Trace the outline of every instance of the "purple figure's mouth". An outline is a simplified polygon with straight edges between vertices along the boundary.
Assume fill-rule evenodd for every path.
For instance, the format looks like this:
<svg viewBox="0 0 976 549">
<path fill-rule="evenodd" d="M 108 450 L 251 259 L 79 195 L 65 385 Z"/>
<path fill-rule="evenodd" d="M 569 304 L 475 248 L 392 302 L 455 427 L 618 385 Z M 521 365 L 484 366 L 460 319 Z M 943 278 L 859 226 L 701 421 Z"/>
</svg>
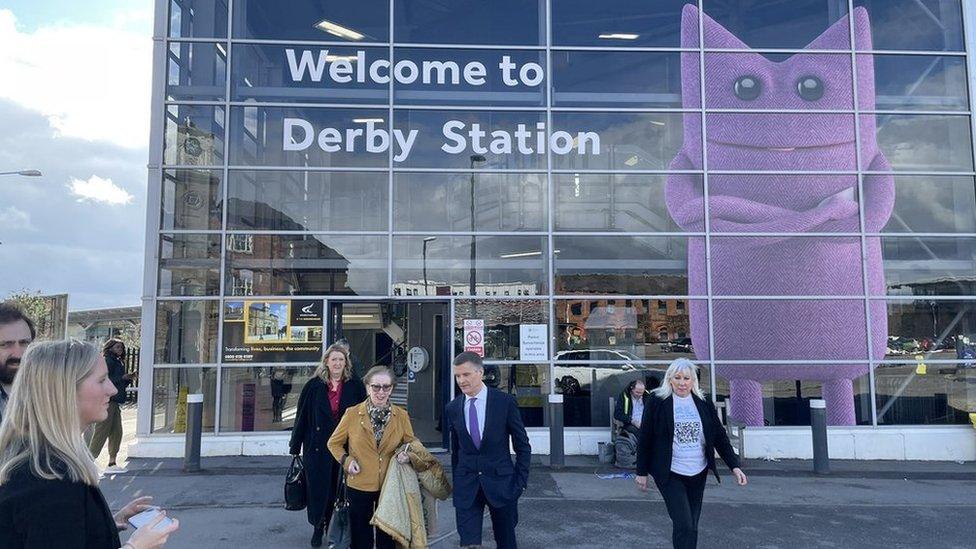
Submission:
<svg viewBox="0 0 976 549">
<path fill-rule="evenodd" d="M 754 151 L 791 152 L 817 150 L 834 148 L 853 147 L 854 141 L 843 141 L 835 143 L 829 143 L 817 145 L 802 145 L 786 147 L 773 147 L 729 142 L 720 140 L 708 139 L 707 142 L 711 145 L 716 145 Z"/>
</svg>

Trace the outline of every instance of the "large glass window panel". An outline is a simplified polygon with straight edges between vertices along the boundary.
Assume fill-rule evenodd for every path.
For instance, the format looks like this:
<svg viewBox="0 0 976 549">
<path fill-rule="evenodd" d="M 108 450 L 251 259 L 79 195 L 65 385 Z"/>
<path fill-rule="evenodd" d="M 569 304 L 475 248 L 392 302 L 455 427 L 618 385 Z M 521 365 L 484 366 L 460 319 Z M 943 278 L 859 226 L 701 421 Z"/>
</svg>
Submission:
<svg viewBox="0 0 976 549">
<path fill-rule="evenodd" d="M 541 0 L 498 0 L 488 3 L 477 0 L 455 0 L 451 2 L 406 1 L 394 2 L 394 38 L 397 43 L 451 44 L 545 45 L 545 20 L 546 2 Z"/>
<path fill-rule="evenodd" d="M 181 434 L 186 432 L 187 424 L 186 406 L 188 394 L 203 394 L 202 430 L 206 433 L 213 433 L 215 422 L 217 372 L 216 368 L 160 368 L 156 367 L 153 373 L 151 433 L 157 434 Z"/>
<path fill-rule="evenodd" d="M 709 228 L 714 233 L 802 233 L 860 232 L 857 180 L 856 175 L 722 174 L 710 174 L 708 179 L 709 191 Z M 672 213 L 686 230 L 703 230 L 703 213 L 701 209 L 701 192 L 693 188 L 686 182 L 671 187 L 668 195 Z M 867 211 L 873 211 L 872 206 L 866 205 Z M 775 242 L 769 239 L 754 242 Z"/>
<path fill-rule="evenodd" d="M 931 359 L 946 360 L 970 360 L 973 356 L 972 342 L 976 342 L 976 301 L 920 299 L 914 300 L 900 300 L 890 299 L 877 304 L 886 303 L 888 313 L 888 337 L 886 358 L 894 360 L 903 359 L 905 355 L 914 356 L 922 353 L 925 360 Z"/>
<path fill-rule="evenodd" d="M 645 385 L 646 390 L 652 390 L 661 385 L 667 365 L 632 364 L 628 363 L 608 364 L 604 363 L 590 364 L 558 364 L 552 369 L 556 394 L 563 394 L 563 417 L 565 427 L 599 427 L 606 428 L 611 425 L 612 413 L 610 399 L 619 400 L 630 383 L 636 380 L 642 381 Z M 571 351 L 572 354 L 589 355 L 589 357 L 604 356 L 606 352 Z M 595 358 L 585 358 L 581 360 L 604 360 Z"/>
<path fill-rule="evenodd" d="M 235 0 L 234 5 L 234 25 L 233 34 L 234 38 L 345 42 L 388 42 L 389 30 L 389 0 L 361 0 L 354 2 L 324 2 L 320 0 L 292 0 L 287 3 L 287 7 L 262 0 Z"/>
<path fill-rule="evenodd" d="M 177 42 L 170 42 L 167 58 L 167 100 L 221 100 L 225 96 L 226 76 L 226 45 L 220 44 Z"/>
<path fill-rule="evenodd" d="M 222 170 L 186 169 L 164 170 L 161 195 L 161 218 L 160 227 L 164 230 L 220 230 L 222 223 L 222 206 L 223 200 Z"/>
<path fill-rule="evenodd" d="M 556 169 L 617 170 L 659 170 L 668 168 L 681 148 L 682 134 L 682 113 L 633 113 L 553 112 L 553 143 L 561 148 L 561 152 L 553 149 L 552 167 Z M 689 121 L 700 121 L 700 115 L 686 112 L 683 116 Z M 690 167 L 679 166 L 683 169 L 695 169 Z M 697 146 L 691 150 L 701 150 Z M 697 157 L 692 161 L 700 162 Z"/>
<path fill-rule="evenodd" d="M 169 0 L 169 37 L 174 38 L 227 38 L 228 4 L 227 0 Z"/>
<path fill-rule="evenodd" d="M 181 234 L 164 234 L 160 236 L 159 275 L 159 296 L 219 296 L 221 237 L 217 234 Z"/>
<path fill-rule="evenodd" d="M 682 105 L 682 87 L 699 90 L 699 73 L 696 67 L 686 75 L 682 73 L 680 60 L 681 54 L 676 52 L 553 51 L 552 55 L 553 65 L 553 105 L 560 107 L 635 107 L 662 108 L 695 108 L 699 106 L 697 100 L 686 98 L 687 104 Z M 699 97 L 697 91 L 693 97 Z"/>
<path fill-rule="evenodd" d="M 867 364 L 839 364 L 827 371 L 812 370 L 810 366 L 789 364 L 751 365 L 736 365 L 716 364 L 717 399 L 725 403 L 728 416 L 749 426 L 810 426 L 810 400 L 823 398 L 827 400 L 828 425 L 837 426 L 870 425 L 872 421 L 870 381 Z"/>
<path fill-rule="evenodd" d="M 543 427 L 549 425 L 548 396 L 550 392 L 549 369 L 548 364 L 486 364 L 485 369 L 484 381 L 487 386 L 511 395 L 515 398 L 525 427 Z M 456 394 L 461 394 L 459 389 Z"/>
<path fill-rule="evenodd" d="M 271 171 L 235 171 L 230 172 L 228 194 L 228 228 L 240 230 L 307 231 L 386 231 L 388 220 L 388 193 L 389 177 L 386 172 L 351 172 Z"/>
<path fill-rule="evenodd" d="M 195 166 L 219 166 L 223 164 L 224 154 L 224 141 L 225 109 L 219 106 L 193 105 L 171 105 L 166 107 L 164 132 L 164 163 L 168 165 Z"/>
<path fill-rule="evenodd" d="M 217 333 L 219 315 L 218 300 L 196 300 L 194 301 L 156 301 L 155 347 L 154 360 L 156 364 L 216 363 Z"/>
<path fill-rule="evenodd" d="M 416 132 L 409 154 L 399 154 L 402 148 L 396 147 L 394 160 L 396 167 L 415 168 L 487 169 L 538 170 L 546 168 L 546 153 L 549 148 L 545 128 L 545 114 L 540 112 L 496 111 L 461 111 L 409 110 L 401 109 L 394 112 L 394 126 L 409 138 L 412 132 Z"/>
<path fill-rule="evenodd" d="M 877 130 L 877 145 L 893 169 L 908 171 L 973 171 L 973 149 L 969 116 L 957 115 L 930 115 L 880 114 L 876 116 Z M 880 169 L 873 162 L 871 156 L 873 152 L 871 144 L 862 143 L 862 164 L 864 169 L 873 170 Z M 875 121 L 875 115 L 861 115 L 861 129 L 868 127 Z"/>
<path fill-rule="evenodd" d="M 545 174 L 505 174 L 468 172 L 464 173 L 394 173 L 394 228 L 400 231 L 541 231 L 546 230 L 547 186 Z"/>
<path fill-rule="evenodd" d="M 863 300 L 845 299 L 822 300 L 818 299 L 740 299 L 736 300 L 714 299 L 712 319 L 714 328 L 715 359 L 743 361 L 754 360 L 772 361 L 791 360 L 867 360 L 865 305 Z M 706 333 L 692 331 L 692 336 L 700 356 L 706 356 L 708 342 Z M 822 369 L 828 371 L 836 365 L 808 365 L 811 371 Z M 696 313 L 701 314 L 702 310 L 692 310 L 692 323 L 694 327 Z"/>
<path fill-rule="evenodd" d="M 852 62 L 850 54 L 783 54 L 727 53 L 710 52 L 705 54 L 705 88 L 706 108 L 811 110 L 816 109 L 849 110 L 853 108 Z"/>
<path fill-rule="evenodd" d="M 976 295 L 976 238 L 891 237 L 882 238 L 886 286 L 888 295 L 924 296 L 929 295 Z"/>
<path fill-rule="evenodd" d="M 711 239 L 710 256 L 712 289 L 713 295 L 732 296 L 864 296 L 861 241 L 859 237 L 811 236 L 784 237 L 768 236 L 716 236 Z M 699 237 L 689 242 L 693 270 L 703 275 L 704 259 L 704 239 Z M 881 264 L 868 263 L 869 275 L 880 275 Z"/>
<path fill-rule="evenodd" d="M 874 48 L 880 50 L 963 51 L 964 45 L 961 5 L 960 0 L 854 0 L 855 8 L 866 8 L 870 23 L 870 32 L 859 32 L 856 36 L 856 47 L 862 50 Z"/>
<path fill-rule="evenodd" d="M 881 364 L 875 368 L 875 389 L 877 401 L 877 417 L 879 425 L 953 424 L 958 425 L 969 424 L 971 415 L 976 412 L 976 361 L 952 364 L 927 363 L 924 354 L 910 362 L 903 364 Z"/>
<path fill-rule="evenodd" d="M 717 170 L 758 171 L 784 170 L 793 171 L 853 171 L 856 167 L 854 116 L 845 114 L 796 113 L 710 113 L 706 115 L 708 146 L 708 168 Z M 696 150 L 697 146 L 692 144 L 699 136 L 686 135 L 686 149 Z"/>
<path fill-rule="evenodd" d="M 529 296 L 547 294 L 546 281 L 548 251 L 545 236 L 445 236 L 424 236 L 395 237 L 393 245 L 394 253 L 394 281 L 393 294 L 399 296 L 426 295 Z"/>
<path fill-rule="evenodd" d="M 395 64 L 394 99 L 399 104 L 471 105 L 478 106 L 544 106 L 546 101 L 544 84 L 546 63 L 544 51 L 520 50 L 462 50 L 440 49 L 398 48 L 394 53 Z"/>
<path fill-rule="evenodd" d="M 618 294 L 629 295 L 688 295 L 687 270 L 687 238 L 672 236 L 651 237 L 639 236 L 568 236 L 555 238 L 555 294 L 606 295 Z"/>
<path fill-rule="evenodd" d="M 863 110 L 917 110 L 964 111 L 969 107 L 966 62 L 966 58 L 961 56 L 859 54 L 859 66 L 864 66 L 869 60 L 873 60 L 876 97 L 872 98 L 862 95 L 858 106 Z"/>
<path fill-rule="evenodd" d="M 554 176 L 556 187 L 556 211 L 555 230 L 571 231 L 672 232 L 687 230 L 703 231 L 702 176 L 697 174 L 654 175 L 650 174 L 559 174 Z M 689 200 L 683 204 L 682 218 L 689 220 L 689 227 L 679 226 L 669 213 L 666 198 L 672 191 L 667 190 L 669 183 L 676 188 L 680 188 L 694 197 L 699 197 L 698 201 Z M 701 227 L 696 229 L 690 229 L 690 224 L 697 219 Z"/>
<path fill-rule="evenodd" d="M 951 233 L 976 233 L 976 179 L 970 176 L 916 176 L 900 175 L 894 177 L 895 195 L 894 208 L 887 224 L 884 228 L 885 232 Z"/>
<path fill-rule="evenodd" d="M 847 18 L 847 3 L 843 1 L 795 0 L 787 3 L 762 0 L 731 1 L 727 0 L 703 0 L 702 4 L 706 16 L 704 30 L 706 48 L 774 48 L 795 49 L 809 47 L 816 49 L 850 49 L 849 22 Z"/>
<path fill-rule="evenodd" d="M 373 77 L 373 70 L 379 70 L 379 76 L 389 76 L 389 53 L 387 48 L 293 45 L 235 44 L 233 48 L 233 77 L 231 81 L 231 98 L 237 101 L 318 103 L 354 103 L 358 104 L 387 103 L 389 95 L 389 84 Z"/>
<path fill-rule="evenodd" d="M 552 44 L 559 46 L 595 46 L 694 47 L 698 45 L 697 10 L 686 12 L 690 25 L 682 27 L 683 8 L 687 5 L 696 5 L 695 0 L 656 0 L 651 8 L 645 4 L 628 0 L 609 0 L 597 3 L 586 0 L 559 0 L 552 3 Z"/>
<path fill-rule="evenodd" d="M 356 109 L 257 107 L 232 107 L 232 123 L 230 133 L 230 162 L 235 165 L 293 166 L 300 167 L 386 167 L 389 162 L 390 139 L 387 109 Z M 399 154 L 400 146 L 394 145 L 395 154 Z"/>
<path fill-rule="evenodd" d="M 486 360 L 520 360 L 520 324 L 548 324 L 548 305 L 546 301 L 533 299 L 513 300 L 459 300 L 455 301 L 454 326 L 454 346 L 455 354 L 464 351 L 463 327 L 465 319 L 484 319 L 484 356 Z"/>
<path fill-rule="evenodd" d="M 386 236 L 274 235 L 231 234 L 227 236 L 225 295 L 249 296 L 282 295 L 385 295 L 387 284 L 387 240 Z"/>
<path fill-rule="evenodd" d="M 288 431 L 294 426 L 299 396 L 305 383 L 310 379 L 314 371 L 314 367 L 299 368 L 276 366 L 246 368 L 236 367 L 222 369 L 221 376 L 220 431 L 228 432 Z"/>
<path fill-rule="evenodd" d="M 680 357 L 694 358 L 696 351 L 691 338 L 693 330 L 698 330 L 707 335 L 707 315 L 698 315 L 694 321 L 689 315 L 689 309 L 707 309 L 705 300 L 671 299 L 610 299 L 590 300 L 558 300 L 555 305 L 557 333 L 557 360 L 670 360 Z M 696 319 L 700 324 L 691 325 Z"/>
</svg>

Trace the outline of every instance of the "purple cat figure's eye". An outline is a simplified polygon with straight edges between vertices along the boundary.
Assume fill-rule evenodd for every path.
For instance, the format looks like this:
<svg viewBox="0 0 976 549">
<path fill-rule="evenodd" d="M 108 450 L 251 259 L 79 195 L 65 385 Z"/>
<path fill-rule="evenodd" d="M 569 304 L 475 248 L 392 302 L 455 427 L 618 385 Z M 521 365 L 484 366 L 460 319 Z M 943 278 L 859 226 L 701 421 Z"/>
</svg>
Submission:
<svg viewBox="0 0 976 549">
<path fill-rule="evenodd" d="M 868 358 L 882 359 L 887 343 L 886 303 L 874 299 L 866 312 L 863 291 L 875 296 L 886 295 L 880 238 L 867 236 L 863 266 L 860 236 L 824 236 L 820 233 L 860 232 L 858 198 L 863 202 L 865 232 L 878 233 L 888 220 L 894 201 L 894 185 L 887 161 L 877 148 L 875 116 L 867 113 L 859 118 L 860 166 L 871 174 L 863 176 L 863 197 L 858 196 L 856 175 L 709 174 L 710 261 L 713 299 L 712 322 L 717 375 L 730 381 L 730 415 L 749 425 L 764 425 L 762 382 L 778 380 L 821 381 L 830 425 L 856 424 L 852 381 L 868 372 Z M 682 170 L 703 170 L 703 153 L 709 170 L 742 172 L 853 171 L 858 167 L 853 114 L 811 113 L 751 113 L 714 111 L 707 115 L 707 154 L 702 148 L 702 118 L 695 112 L 684 116 L 684 144 L 670 167 Z M 777 63 L 758 53 L 708 52 L 705 56 L 705 105 L 711 109 L 852 110 L 855 98 L 850 53 L 801 53 Z M 705 230 L 703 195 L 699 178 L 676 173 L 667 179 L 666 202 L 671 215 L 684 231 L 700 232 Z M 688 274 L 690 295 L 707 295 L 705 245 L 703 237 L 688 238 Z M 707 302 L 692 299 L 689 314 L 696 357 L 710 359 Z M 701 104 L 699 53 L 682 53 L 683 104 L 690 109 Z M 874 110 L 874 73 L 872 55 L 856 56 L 858 108 Z M 809 50 L 848 49 L 851 40 L 849 19 L 845 16 L 805 48 Z M 709 48 L 748 50 L 747 46 L 705 14 L 702 28 Z M 682 47 L 697 48 L 699 11 L 689 4 L 682 13 Z M 867 11 L 858 7 L 853 13 L 856 44 L 870 50 L 871 37 Z M 847 299 L 794 299 L 790 296 L 851 296 Z M 721 296 L 759 296 L 751 300 L 722 300 Z M 866 315 L 870 315 L 871 346 L 868 350 Z M 747 236 L 720 236 L 727 232 L 755 233 Z M 801 363 L 774 365 L 774 361 L 797 361 Z"/>
</svg>

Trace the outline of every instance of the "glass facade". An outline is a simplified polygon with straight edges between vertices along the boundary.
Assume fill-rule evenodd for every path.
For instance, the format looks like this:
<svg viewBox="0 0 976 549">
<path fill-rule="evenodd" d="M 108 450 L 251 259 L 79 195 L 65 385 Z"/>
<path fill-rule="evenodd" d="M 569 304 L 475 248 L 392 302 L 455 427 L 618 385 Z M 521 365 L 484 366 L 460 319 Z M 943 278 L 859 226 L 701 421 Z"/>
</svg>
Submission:
<svg viewBox="0 0 976 549">
<path fill-rule="evenodd" d="M 444 353 L 466 349 L 465 320 L 483 320 L 482 344 L 494 385 L 517 396 L 528 426 L 546 426 L 545 394 L 564 394 L 566 427 L 608 427 L 607 399 L 638 377 L 655 386 L 669 361 L 682 356 L 698 362 L 703 385 L 737 419 L 751 426 L 809 424 L 808 399 L 824 398 L 831 425 L 963 425 L 976 410 L 976 181 L 966 20 L 960 0 L 630 1 L 527 0 L 430 2 L 371 0 L 347 3 L 295 0 L 284 7 L 254 0 L 168 0 L 163 55 L 157 54 L 157 133 L 147 258 L 152 281 L 153 432 L 180 432 L 178 408 L 187 391 L 205 393 L 205 428 L 226 433 L 289 430 L 298 392 L 335 328 L 327 312 L 331 303 L 437 300 L 451 307 Z M 520 327 L 545 325 L 549 345 L 544 357 L 528 352 Z"/>
</svg>

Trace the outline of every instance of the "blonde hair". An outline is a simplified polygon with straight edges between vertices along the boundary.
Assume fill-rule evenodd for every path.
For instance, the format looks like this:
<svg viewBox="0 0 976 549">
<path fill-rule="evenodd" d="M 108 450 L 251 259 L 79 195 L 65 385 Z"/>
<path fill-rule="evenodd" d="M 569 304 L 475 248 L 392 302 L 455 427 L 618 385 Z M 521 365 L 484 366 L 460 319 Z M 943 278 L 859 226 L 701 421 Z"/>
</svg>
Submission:
<svg viewBox="0 0 976 549">
<path fill-rule="evenodd" d="M 335 352 L 341 353 L 344 358 L 345 362 L 343 373 L 343 380 L 347 381 L 351 379 L 353 375 L 353 368 L 349 352 L 348 347 L 339 343 L 332 343 L 325 351 L 322 356 L 320 363 L 313 374 L 318 377 L 324 382 L 328 383 L 329 377 L 328 359 L 331 354 Z"/>
<path fill-rule="evenodd" d="M 64 341 L 39 342 L 32 344 L 24 354 L 0 427 L 0 485 L 6 483 L 15 469 L 27 462 L 33 474 L 44 479 L 68 480 L 94 486 L 98 484 L 99 472 L 92 455 L 83 439 L 81 418 L 78 407 L 78 387 L 92 372 L 101 354 L 97 346 L 74 339 Z"/>
<path fill-rule="evenodd" d="M 664 378 L 660 386 L 652 392 L 661 399 L 665 399 L 672 395 L 673 391 L 671 381 L 678 372 L 687 372 L 692 380 L 692 394 L 703 400 L 705 398 L 700 388 L 696 365 L 690 360 L 686 358 L 679 358 L 671 362 L 665 373 Z"/>
</svg>

